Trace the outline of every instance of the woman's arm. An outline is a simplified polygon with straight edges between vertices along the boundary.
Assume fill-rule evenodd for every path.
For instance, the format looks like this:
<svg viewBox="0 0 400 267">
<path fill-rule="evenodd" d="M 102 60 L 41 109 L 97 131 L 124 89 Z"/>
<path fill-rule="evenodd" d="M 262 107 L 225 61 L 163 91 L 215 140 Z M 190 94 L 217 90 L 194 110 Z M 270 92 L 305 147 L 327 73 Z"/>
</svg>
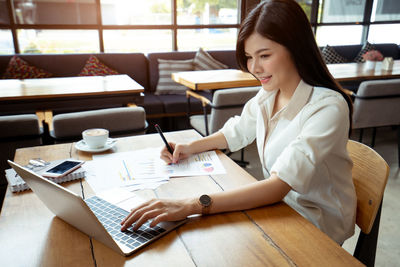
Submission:
<svg viewBox="0 0 400 267">
<path fill-rule="evenodd" d="M 283 181 L 273 172 L 269 179 L 267 179 L 252 183 L 233 190 L 226 191 L 210 194 L 210 196 L 213 200 L 213 203 L 210 209 L 210 213 L 216 213 L 239 210 L 244 210 L 271 204 L 281 201 L 291 189 L 291 187 Z M 199 210 L 195 210 L 194 214 L 201 213 L 201 206 Z"/>
<path fill-rule="evenodd" d="M 291 190 L 291 187 L 280 179 L 273 173 L 269 179 L 249 184 L 233 190 L 210 194 L 213 202 L 210 208 L 210 213 L 218 213 L 230 211 L 249 209 L 270 204 L 275 203 L 283 199 L 286 194 Z M 154 219 L 149 226 L 153 227 L 162 221 L 172 221 L 181 220 L 192 214 L 201 214 L 202 206 L 198 203 L 198 197 L 180 200 L 152 200 L 145 203 L 132 210 L 130 214 L 121 222 L 121 230 L 126 230 L 131 224 L 135 223 L 133 230 L 137 230 L 142 224 L 151 219 Z"/>
</svg>

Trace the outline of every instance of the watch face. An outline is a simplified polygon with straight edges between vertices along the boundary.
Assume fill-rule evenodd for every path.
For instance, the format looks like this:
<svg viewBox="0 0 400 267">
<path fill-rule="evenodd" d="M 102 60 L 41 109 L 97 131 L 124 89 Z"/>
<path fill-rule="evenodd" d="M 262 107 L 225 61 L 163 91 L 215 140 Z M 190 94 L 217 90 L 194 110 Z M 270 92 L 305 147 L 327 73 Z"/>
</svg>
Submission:
<svg viewBox="0 0 400 267">
<path fill-rule="evenodd" d="M 207 195 L 202 195 L 200 198 L 200 202 L 202 205 L 207 207 L 207 206 L 211 205 L 211 197 Z"/>
</svg>

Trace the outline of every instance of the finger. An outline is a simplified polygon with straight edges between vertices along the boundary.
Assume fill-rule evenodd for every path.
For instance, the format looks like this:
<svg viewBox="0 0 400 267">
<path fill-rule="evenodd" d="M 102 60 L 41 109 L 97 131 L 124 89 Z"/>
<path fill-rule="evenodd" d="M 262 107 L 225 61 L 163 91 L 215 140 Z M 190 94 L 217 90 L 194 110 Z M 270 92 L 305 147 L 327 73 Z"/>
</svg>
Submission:
<svg viewBox="0 0 400 267">
<path fill-rule="evenodd" d="M 167 156 L 161 155 L 160 158 L 161 159 L 166 163 L 168 164 L 172 163 L 172 156 Z"/>
<path fill-rule="evenodd" d="M 133 228 L 133 232 L 134 231 L 138 230 L 141 226 L 142 225 L 150 219 L 151 219 L 157 216 L 161 213 L 161 210 L 157 209 L 153 210 L 151 210 L 147 212 L 144 213 L 136 222 Z"/>
<path fill-rule="evenodd" d="M 176 150 L 175 148 L 173 155 L 172 156 L 172 163 L 176 163 L 180 160 L 179 159 L 181 152 L 178 146 Z"/>
<path fill-rule="evenodd" d="M 148 210 L 150 209 L 154 209 L 154 204 L 158 203 L 157 202 L 156 200 L 150 200 L 140 205 L 136 208 L 132 210 L 128 216 L 121 221 L 121 226 L 122 224 L 121 230 L 123 231 L 125 230 L 134 222 L 144 213 Z"/>
<path fill-rule="evenodd" d="M 151 205 L 151 203 L 155 200 L 152 200 L 148 201 L 139 205 L 136 207 L 132 209 L 131 210 L 129 214 L 120 222 L 121 225 L 125 223 L 128 219 L 129 218 L 137 211 L 141 209 L 146 206 Z"/>
<path fill-rule="evenodd" d="M 167 214 L 165 213 L 161 213 L 163 214 L 160 214 L 154 218 L 154 220 L 150 223 L 150 227 L 154 227 L 159 223 L 163 221 L 166 221 L 167 219 Z"/>
</svg>

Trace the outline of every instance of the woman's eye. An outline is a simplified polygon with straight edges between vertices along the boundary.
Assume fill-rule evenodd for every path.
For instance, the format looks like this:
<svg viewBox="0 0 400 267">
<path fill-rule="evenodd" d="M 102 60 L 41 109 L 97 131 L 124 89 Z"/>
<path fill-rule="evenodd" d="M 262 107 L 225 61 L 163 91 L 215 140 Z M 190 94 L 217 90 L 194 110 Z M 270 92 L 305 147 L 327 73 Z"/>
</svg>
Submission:
<svg viewBox="0 0 400 267">
<path fill-rule="evenodd" d="M 266 58 L 270 57 L 268 56 L 270 55 L 261 55 L 260 57 L 265 59 Z"/>
</svg>

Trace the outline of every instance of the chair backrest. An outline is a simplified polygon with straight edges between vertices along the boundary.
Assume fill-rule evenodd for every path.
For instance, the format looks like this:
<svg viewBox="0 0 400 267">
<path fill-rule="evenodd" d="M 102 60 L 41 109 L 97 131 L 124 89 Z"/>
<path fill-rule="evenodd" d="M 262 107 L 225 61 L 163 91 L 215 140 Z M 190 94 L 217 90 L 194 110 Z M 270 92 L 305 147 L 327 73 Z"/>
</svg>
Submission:
<svg viewBox="0 0 400 267">
<path fill-rule="evenodd" d="M 0 116 L 0 152 L 0 186 L 6 184 L 6 182 L 4 174 L 4 170 L 10 168 L 10 167 L 7 163 L 8 158 L 13 160 L 16 148 L 35 146 L 42 144 L 42 137 L 41 139 L 42 130 L 39 125 L 39 120 L 37 116 L 33 114 L 23 114 L 19 115 L 14 115 Z"/>
<path fill-rule="evenodd" d="M 54 115 L 53 120 L 53 127 L 54 131 L 50 132 L 51 136 L 57 140 L 63 140 L 80 139 L 82 131 L 91 128 L 104 128 L 109 130 L 111 136 L 120 135 L 125 135 L 144 134 L 147 127 L 146 116 L 144 109 L 141 107 L 121 107 L 115 108 L 86 111 Z"/>
<path fill-rule="evenodd" d="M 353 255 L 355 257 L 367 266 L 374 266 L 379 229 L 381 211 L 384 192 L 389 174 L 389 167 L 383 158 L 371 148 L 361 143 L 350 140 L 347 145 L 348 152 L 353 161 L 352 175 L 357 197 L 357 204 L 356 223 L 361 229 Z"/>
<path fill-rule="evenodd" d="M 256 95 L 260 89 L 258 85 L 257 87 L 251 87 L 235 88 L 218 90 L 213 94 L 212 108 L 210 116 L 209 127 L 210 134 L 215 132 L 222 128 L 226 121 L 231 117 L 236 115 L 240 115 L 243 109 L 244 104 L 250 99 Z"/>
<path fill-rule="evenodd" d="M 365 81 L 361 83 L 357 92 L 355 95 L 353 119 L 353 129 L 394 125 L 400 125 L 400 79 L 390 79 L 388 80 L 377 80 Z"/>
<path fill-rule="evenodd" d="M 368 234 L 370 232 L 380 205 L 382 200 L 389 173 L 389 167 L 385 160 L 375 151 L 371 148 L 361 143 L 351 140 L 349 140 L 347 147 L 349 154 L 353 161 L 352 175 L 357 195 L 357 210 L 356 223 L 360 228 L 362 232 Z"/>
</svg>

